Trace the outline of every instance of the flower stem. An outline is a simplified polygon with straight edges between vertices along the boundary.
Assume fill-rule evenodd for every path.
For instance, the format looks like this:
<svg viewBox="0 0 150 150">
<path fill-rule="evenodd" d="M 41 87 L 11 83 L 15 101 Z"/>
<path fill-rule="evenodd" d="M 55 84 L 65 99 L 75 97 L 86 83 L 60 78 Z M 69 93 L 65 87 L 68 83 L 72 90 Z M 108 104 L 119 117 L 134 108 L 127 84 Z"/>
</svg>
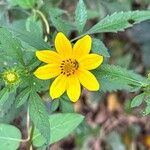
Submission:
<svg viewBox="0 0 150 150">
<path fill-rule="evenodd" d="M 30 134 L 30 138 L 27 144 L 26 149 L 27 150 L 31 150 L 32 148 L 31 149 L 32 144 L 32 140 L 34 131 L 35 126 L 34 128 L 34 124 L 33 123 Z"/>
<path fill-rule="evenodd" d="M 71 41 L 72 42 L 78 40 L 78 39 L 83 37 L 84 36 L 88 34 L 91 34 L 87 32 L 84 33 L 76 37 L 69 41 Z"/>
<path fill-rule="evenodd" d="M 50 34 L 50 31 L 49 24 L 45 16 L 40 10 L 34 9 L 33 8 L 33 12 L 37 13 L 41 18 L 43 21 L 45 25 L 47 35 L 48 34 Z M 45 36 L 45 41 L 47 41 L 47 36 Z"/>
</svg>

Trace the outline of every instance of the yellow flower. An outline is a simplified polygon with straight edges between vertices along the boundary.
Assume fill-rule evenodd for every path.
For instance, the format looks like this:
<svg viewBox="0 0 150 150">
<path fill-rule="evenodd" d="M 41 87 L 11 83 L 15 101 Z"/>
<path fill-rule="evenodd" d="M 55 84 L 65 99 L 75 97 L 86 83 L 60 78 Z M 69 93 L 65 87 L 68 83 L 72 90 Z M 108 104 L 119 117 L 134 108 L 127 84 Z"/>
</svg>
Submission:
<svg viewBox="0 0 150 150">
<path fill-rule="evenodd" d="M 81 88 L 80 83 L 87 89 L 90 91 L 95 91 L 99 90 L 99 84 L 97 80 L 94 75 L 90 72 L 87 70 L 91 70 L 97 68 L 103 61 L 103 57 L 99 55 L 95 54 L 89 54 L 91 47 L 92 41 L 91 36 L 87 35 L 77 41 L 72 48 L 71 42 L 69 41 L 63 33 L 59 32 L 56 36 L 55 41 L 55 47 L 57 52 L 50 50 L 46 50 L 38 51 L 37 50 L 36 55 L 40 61 L 47 63 L 47 64 L 43 66 L 38 68 L 34 73 L 37 78 L 45 80 L 48 79 L 56 77 L 56 78 L 53 82 L 50 87 L 50 96 L 54 99 L 60 97 L 67 90 L 67 94 L 71 101 L 75 102 L 79 99 L 81 92 Z"/>
</svg>

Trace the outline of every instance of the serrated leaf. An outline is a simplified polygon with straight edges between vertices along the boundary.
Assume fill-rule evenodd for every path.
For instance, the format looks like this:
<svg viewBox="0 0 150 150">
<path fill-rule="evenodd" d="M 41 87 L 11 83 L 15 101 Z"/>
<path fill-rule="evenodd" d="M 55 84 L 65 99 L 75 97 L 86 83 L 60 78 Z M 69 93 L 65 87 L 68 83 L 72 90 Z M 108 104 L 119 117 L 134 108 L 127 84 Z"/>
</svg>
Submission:
<svg viewBox="0 0 150 150">
<path fill-rule="evenodd" d="M 92 52 L 95 53 L 96 53 L 105 57 L 110 57 L 110 55 L 107 48 L 105 46 L 103 42 L 98 39 L 94 38 L 92 40 Z"/>
<path fill-rule="evenodd" d="M 86 7 L 83 0 L 79 0 L 78 5 L 77 3 L 77 7 L 75 13 L 75 20 L 77 28 L 79 32 L 82 32 L 86 23 L 87 19 L 87 12 Z"/>
<path fill-rule="evenodd" d="M 140 105 L 141 105 L 145 95 L 143 92 L 142 94 L 135 96 L 131 102 L 131 107 L 134 108 L 132 107 L 136 107 Z"/>
<path fill-rule="evenodd" d="M 0 92 L 0 109 L 3 105 L 7 100 L 9 96 L 9 93 L 8 88 L 4 87 L 6 88 L 3 88 Z"/>
<path fill-rule="evenodd" d="M 14 126 L 6 124 L 0 124 L 0 148 L 3 150 L 14 150 L 18 149 L 18 148 L 20 144 L 21 136 L 21 132 Z"/>
<path fill-rule="evenodd" d="M 15 116 L 15 115 L 18 110 L 17 110 L 15 106 L 14 108 L 14 103 L 15 99 L 16 91 L 9 91 L 9 95 L 8 98 L 7 98 L 0 103 L 0 122 L 7 122 L 7 123 L 11 121 L 12 121 Z"/>
<path fill-rule="evenodd" d="M 34 33 L 34 36 L 38 37 L 36 38 L 41 37 L 41 39 L 43 35 L 42 26 L 42 22 L 38 20 L 37 22 L 37 18 L 35 16 L 31 16 L 27 18 L 26 23 L 26 29 L 27 31 L 32 33 L 33 35 Z"/>
<path fill-rule="evenodd" d="M 45 142 L 47 145 L 50 139 L 50 134 L 46 134 L 49 133 L 50 133 L 50 129 L 49 127 L 50 125 L 48 120 L 49 118 L 48 119 L 48 114 L 44 105 L 42 102 L 42 100 L 36 92 L 32 92 L 30 96 L 29 103 L 29 110 L 31 119 L 33 122 L 35 126 L 44 138 L 45 140 Z"/>
<path fill-rule="evenodd" d="M 21 106 L 25 103 L 29 96 L 30 88 L 28 87 L 26 88 L 20 92 L 18 96 L 17 95 L 15 103 L 17 108 Z"/>
<path fill-rule="evenodd" d="M 140 89 L 142 87 L 148 84 L 148 80 L 145 78 L 137 74 L 132 71 L 130 71 L 126 69 L 122 68 L 118 66 L 110 65 L 102 65 L 101 67 L 95 70 L 94 69 L 94 73 L 101 85 L 101 89 L 104 91 L 111 91 L 122 90 L 124 89 L 130 91 L 136 91 Z"/>
<path fill-rule="evenodd" d="M 23 58 L 22 56 L 22 52 L 21 48 L 22 48 L 20 41 L 13 36 L 6 28 L 0 28 L 0 48 L 3 52 L 5 54 L 9 56 L 10 56 L 10 55 L 15 57 L 15 59 L 19 60 L 20 63 L 24 64 Z"/>
<path fill-rule="evenodd" d="M 88 31 L 86 32 L 92 34 L 94 33 L 109 32 L 115 32 L 122 31 L 127 28 L 133 26 L 133 25 L 141 22 L 145 20 L 150 19 L 150 11 L 140 11 L 136 10 L 138 11 L 121 12 L 116 12 L 113 14 L 109 16 L 109 15 L 107 16 L 95 25 Z"/>
<path fill-rule="evenodd" d="M 84 117 L 82 115 L 73 113 L 67 113 L 65 114 L 55 114 L 50 116 L 49 119 L 50 125 L 49 129 L 50 127 L 50 132 L 48 132 L 46 133 L 51 135 L 51 138 L 49 142 L 51 144 L 60 140 L 68 135 L 83 121 Z M 37 147 L 38 147 L 42 146 L 45 142 L 45 141 L 42 136 L 41 136 L 37 130 L 35 130 L 33 138 L 33 144 Z"/>
<path fill-rule="evenodd" d="M 50 45 L 47 43 L 39 36 L 38 37 L 36 36 L 31 32 L 27 31 L 14 28 L 10 28 L 9 30 L 13 32 L 14 36 L 15 36 L 20 40 L 28 44 L 36 49 L 50 49 Z"/>
<path fill-rule="evenodd" d="M 48 8 L 50 14 L 51 14 L 55 17 L 61 16 L 62 15 L 68 12 L 66 12 L 66 11 L 56 7 L 50 7 L 52 8 Z"/>
<path fill-rule="evenodd" d="M 57 31 L 61 31 L 62 32 L 66 35 L 68 35 L 71 31 L 71 29 L 72 31 L 74 27 L 73 26 L 71 23 L 64 20 L 59 17 L 54 16 L 56 15 L 50 14 L 50 19 L 52 23 L 57 30 Z"/>
</svg>

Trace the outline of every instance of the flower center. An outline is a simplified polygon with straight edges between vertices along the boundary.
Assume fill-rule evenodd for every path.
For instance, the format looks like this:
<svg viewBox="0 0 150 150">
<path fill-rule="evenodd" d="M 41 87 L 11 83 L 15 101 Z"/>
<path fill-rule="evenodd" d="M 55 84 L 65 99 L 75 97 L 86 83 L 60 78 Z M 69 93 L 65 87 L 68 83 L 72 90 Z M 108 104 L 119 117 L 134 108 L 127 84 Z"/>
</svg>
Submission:
<svg viewBox="0 0 150 150">
<path fill-rule="evenodd" d="M 10 69 L 6 70 L 2 73 L 2 77 L 6 84 L 10 85 L 14 85 L 19 83 L 20 81 L 20 79 L 19 72 L 13 68 L 14 69 Z"/>
<path fill-rule="evenodd" d="M 12 73 L 10 73 L 6 75 L 7 80 L 10 82 L 14 82 L 16 79 L 16 75 Z"/>
<path fill-rule="evenodd" d="M 63 74 L 69 76 L 75 73 L 75 71 L 79 68 L 79 64 L 76 60 L 68 59 L 67 60 L 63 60 L 60 67 L 61 69 L 61 74 Z"/>
</svg>

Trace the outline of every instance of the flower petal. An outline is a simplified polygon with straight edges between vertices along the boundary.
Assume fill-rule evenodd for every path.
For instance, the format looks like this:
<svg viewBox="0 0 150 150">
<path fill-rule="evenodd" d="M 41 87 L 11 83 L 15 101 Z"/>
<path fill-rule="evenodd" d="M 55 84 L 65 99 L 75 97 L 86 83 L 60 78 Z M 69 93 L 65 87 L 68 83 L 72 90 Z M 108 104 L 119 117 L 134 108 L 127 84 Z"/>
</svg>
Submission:
<svg viewBox="0 0 150 150">
<path fill-rule="evenodd" d="M 53 82 L 50 88 L 50 95 L 52 98 L 53 99 L 60 97 L 65 91 L 67 88 L 67 77 L 64 75 L 59 75 Z"/>
<path fill-rule="evenodd" d="M 55 47 L 58 53 L 66 58 L 70 58 L 70 57 L 72 53 L 72 46 L 70 42 L 67 38 L 63 33 L 59 32 L 56 36 L 55 41 Z"/>
<path fill-rule="evenodd" d="M 72 75 L 68 77 L 68 85 L 67 94 L 70 99 L 72 102 L 76 102 L 79 98 L 81 93 L 81 88 L 79 80 L 77 77 L 78 76 Z"/>
<path fill-rule="evenodd" d="M 74 46 L 73 49 L 73 56 L 76 60 L 77 59 L 83 56 L 88 54 L 90 52 L 91 48 L 92 40 L 90 36 L 88 35 L 85 36 L 77 41 Z"/>
<path fill-rule="evenodd" d="M 91 70 L 97 68 L 103 61 L 103 56 L 101 56 L 97 54 L 90 54 L 86 55 L 82 57 L 81 56 L 81 60 L 80 58 L 79 61 L 80 67 L 81 67 L 87 70 Z"/>
<path fill-rule="evenodd" d="M 84 87 L 90 91 L 95 91 L 99 90 L 99 84 L 95 76 L 90 72 L 84 69 L 80 69 L 82 68 L 78 69 L 78 70 L 77 74 L 80 82 Z"/>
<path fill-rule="evenodd" d="M 56 64 L 48 64 L 46 65 L 45 65 L 41 67 L 38 68 L 34 73 L 34 74 L 37 78 L 45 80 L 48 79 L 52 78 L 59 75 L 61 71 L 59 68 L 60 67 Z"/>
<path fill-rule="evenodd" d="M 39 60 L 46 63 L 60 63 L 62 60 L 61 56 L 57 53 L 51 50 L 42 50 L 40 51 L 36 51 L 36 55 Z"/>
</svg>

